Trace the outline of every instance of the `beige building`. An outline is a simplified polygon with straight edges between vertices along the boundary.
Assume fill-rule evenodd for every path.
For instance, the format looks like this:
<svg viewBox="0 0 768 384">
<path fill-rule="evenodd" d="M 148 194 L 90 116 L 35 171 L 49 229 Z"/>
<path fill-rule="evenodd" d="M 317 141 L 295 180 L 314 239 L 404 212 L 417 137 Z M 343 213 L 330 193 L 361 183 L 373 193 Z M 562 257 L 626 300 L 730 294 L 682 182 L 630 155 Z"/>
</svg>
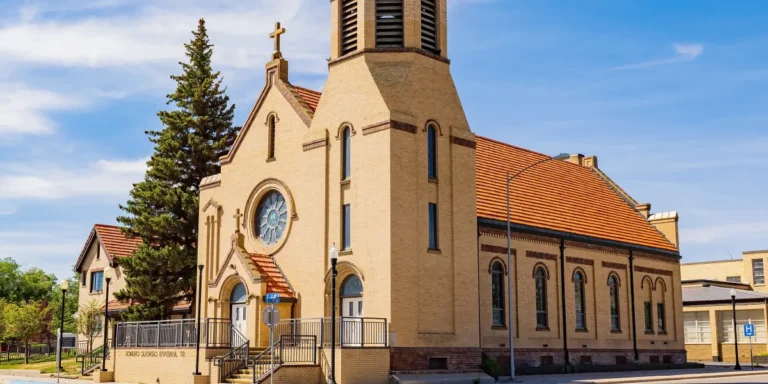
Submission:
<svg viewBox="0 0 768 384">
<path fill-rule="evenodd" d="M 684 327 L 686 348 L 690 360 L 699 361 L 735 361 L 735 350 L 732 299 L 731 295 L 735 293 L 736 309 L 736 328 L 738 332 L 739 354 L 742 363 L 749 361 L 751 340 L 754 355 L 768 352 L 766 336 L 766 316 L 768 309 L 768 290 L 765 285 L 764 266 L 768 257 L 768 251 L 749 251 L 743 253 L 743 259 L 691 263 L 683 264 L 680 269 L 683 281 Z M 751 339 L 744 335 L 744 324 L 753 324 L 756 336 Z"/>
<path fill-rule="evenodd" d="M 274 30 L 275 50 L 266 66 L 266 82 L 230 152 L 221 158 L 222 172 L 205 178 L 201 184 L 198 264 L 204 266 L 202 298 L 204 357 L 201 372 L 213 381 L 237 377 L 249 383 L 248 371 L 238 371 L 243 346 L 258 356 L 248 362 L 261 380 L 269 375 L 257 369 L 269 344 L 269 330 L 263 323 L 267 294 L 279 294 L 281 321 L 276 329 L 278 340 L 287 338 L 289 350 L 297 345 L 294 337 L 307 337 L 322 347 L 315 362 L 321 371 L 311 382 L 323 382 L 329 376 L 329 345 L 337 344 L 337 383 L 387 383 L 390 373 L 478 371 L 484 353 L 509 373 L 509 338 L 512 334 L 518 368 L 568 364 L 685 363 L 677 224 L 677 213 L 651 214 L 651 204 L 637 202 L 598 167 L 597 157 L 576 154 L 564 161 L 473 134 L 451 75 L 448 54 L 446 0 L 331 0 L 331 53 L 328 79 L 322 93 L 294 85 L 279 42 L 284 29 Z M 155 372 L 171 370 L 168 362 L 141 358 L 141 351 L 118 349 L 114 377 L 120 381 L 155 381 Z M 332 288 L 330 249 L 338 251 L 338 279 Z M 507 174 L 518 175 L 510 180 L 511 238 L 507 234 Z M 217 353 L 210 346 L 211 334 L 231 337 Z M 124 337 L 119 342 L 131 348 L 150 345 Z M 277 373 L 287 376 L 297 366 L 285 363 Z M 188 360 L 190 351 L 177 354 Z"/>
</svg>

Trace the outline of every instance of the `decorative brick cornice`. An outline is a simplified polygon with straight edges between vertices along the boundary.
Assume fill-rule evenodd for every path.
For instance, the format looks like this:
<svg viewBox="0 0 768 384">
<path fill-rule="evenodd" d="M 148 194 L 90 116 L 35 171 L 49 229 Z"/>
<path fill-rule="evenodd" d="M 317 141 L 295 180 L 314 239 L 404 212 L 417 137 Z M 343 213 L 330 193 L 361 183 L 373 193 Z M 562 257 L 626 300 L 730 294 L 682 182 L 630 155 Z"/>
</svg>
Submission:
<svg viewBox="0 0 768 384">
<path fill-rule="evenodd" d="M 389 120 L 367 126 L 362 128 L 363 135 L 366 135 L 389 129 L 393 129 L 410 133 L 415 134 L 417 131 L 417 127 L 414 125 L 406 123 L 393 120 Z"/>
<path fill-rule="evenodd" d="M 638 272 L 641 272 L 655 274 L 665 276 L 673 276 L 673 275 L 672 271 L 658 269 L 639 266 L 634 266 L 634 270 Z"/>
<path fill-rule="evenodd" d="M 633 255 L 635 259 L 645 259 L 669 264 L 680 265 L 680 261 L 678 258 L 677 260 L 663 257 L 645 253 L 635 252 Z"/>
<path fill-rule="evenodd" d="M 507 249 L 506 247 L 496 246 L 485 244 L 481 244 L 481 251 L 490 253 L 506 255 L 507 253 Z M 516 255 L 516 249 L 511 249 L 511 253 L 512 255 Z"/>
<path fill-rule="evenodd" d="M 569 263 L 576 264 L 592 266 L 594 266 L 594 260 L 584 258 L 574 257 L 566 257 L 566 261 Z"/>
<path fill-rule="evenodd" d="M 607 268 L 625 270 L 627 269 L 627 264 L 610 262 L 603 261 L 602 263 L 602 267 Z"/>
<path fill-rule="evenodd" d="M 555 261 L 557 260 L 557 256 L 558 255 L 541 252 L 531 251 L 527 251 L 526 253 L 526 257 L 531 258 L 533 258 L 543 260 L 551 260 Z"/>
<path fill-rule="evenodd" d="M 312 141 L 303 144 L 303 151 L 308 151 L 314 149 L 323 147 L 327 146 L 327 139 L 325 138 L 324 138 Z"/>
<path fill-rule="evenodd" d="M 476 142 L 471 140 L 466 139 L 455 136 L 450 136 L 450 139 L 451 143 L 473 149 L 476 149 Z"/>
</svg>

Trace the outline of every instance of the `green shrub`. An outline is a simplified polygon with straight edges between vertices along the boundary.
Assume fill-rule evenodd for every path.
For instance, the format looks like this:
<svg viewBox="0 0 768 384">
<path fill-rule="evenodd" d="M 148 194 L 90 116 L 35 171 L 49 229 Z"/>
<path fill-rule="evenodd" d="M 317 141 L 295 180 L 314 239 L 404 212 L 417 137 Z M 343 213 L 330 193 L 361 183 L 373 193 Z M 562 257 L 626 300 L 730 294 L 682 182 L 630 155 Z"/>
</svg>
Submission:
<svg viewBox="0 0 768 384">
<path fill-rule="evenodd" d="M 482 355 L 481 369 L 487 374 L 497 380 L 498 380 L 500 373 L 500 368 L 497 362 L 489 356 L 485 354 Z"/>
</svg>

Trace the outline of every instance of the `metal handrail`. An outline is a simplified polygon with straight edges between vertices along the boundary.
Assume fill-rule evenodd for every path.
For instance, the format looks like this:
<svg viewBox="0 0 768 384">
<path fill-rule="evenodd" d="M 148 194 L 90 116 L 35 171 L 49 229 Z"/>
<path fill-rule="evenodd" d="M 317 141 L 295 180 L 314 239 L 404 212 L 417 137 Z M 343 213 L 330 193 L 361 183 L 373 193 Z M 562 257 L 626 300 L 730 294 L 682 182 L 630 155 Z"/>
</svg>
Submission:
<svg viewBox="0 0 768 384">
<path fill-rule="evenodd" d="M 223 382 L 231 375 L 248 366 L 249 358 L 249 341 L 236 327 L 231 327 L 232 337 L 231 336 L 233 348 L 226 354 L 214 358 L 214 365 L 220 367 L 219 374 L 219 382 Z"/>
<path fill-rule="evenodd" d="M 388 347 L 388 321 L 384 318 L 350 317 L 338 317 L 334 323 L 336 338 L 332 343 L 343 348 Z M 313 335 L 317 337 L 318 346 L 324 346 L 331 345 L 331 318 L 288 319 L 281 321 L 275 328 L 276 336 L 291 335 Z"/>
<path fill-rule="evenodd" d="M 278 341 L 255 357 L 251 361 L 253 383 L 258 383 L 273 373 L 279 368 L 286 364 L 295 365 L 318 365 L 318 355 L 317 340 L 316 336 L 310 335 L 296 335 L 294 336 L 281 336 L 279 341 Z"/>
</svg>

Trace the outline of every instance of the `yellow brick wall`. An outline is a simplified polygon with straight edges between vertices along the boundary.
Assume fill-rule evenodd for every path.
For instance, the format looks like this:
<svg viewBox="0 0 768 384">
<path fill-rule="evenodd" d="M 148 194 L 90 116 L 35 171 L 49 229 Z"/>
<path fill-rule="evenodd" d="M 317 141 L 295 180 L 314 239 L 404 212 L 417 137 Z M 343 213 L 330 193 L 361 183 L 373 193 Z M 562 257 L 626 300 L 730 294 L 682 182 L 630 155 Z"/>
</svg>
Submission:
<svg viewBox="0 0 768 384">
<path fill-rule="evenodd" d="M 192 374 L 195 368 L 195 360 L 196 352 L 194 348 L 185 348 L 183 349 L 117 349 L 112 352 L 112 370 L 115 374 L 115 381 L 120 382 L 172 384 L 191 384 L 193 379 Z M 201 371 L 204 375 L 208 375 L 210 371 L 210 364 L 201 364 Z"/>
<path fill-rule="evenodd" d="M 710 262 L 681 264 L 681 272 L 682 280 L 691 280 L 704 279 L 726 281 L 726 277 L 731 276 L 741 276 L 742 282 L 751 281 L 751 269 L 749 275 L 745 275 L 745 271 L 744 260 L 733 260 Z"/>
<path fill-rule="evenodd" d="M 735 345 L 731 343 L 729 344 L 721 344 L 720 348 L 722 355 L 722 362 L 735 362 Z M 749 364 L 750 354 L 750 345 L 747 343 L 740 343 L 738 348 L 739 354 L 740 364 Z M 764 353 L 768 350 L 765 344 L 753 344 L 752 349 L 754 356 Z"/>
<path fill-rule="evenodd" d="M 687 357 L 688 361 L 697 362 L 711 362 L 713 358 L 711 345 L 707 344 L 686 344 L 685 348 L 687 353 Z"/>
<path fill-rule="evenodd" d="M 94 241 L 90 248 L 86 251 L 86 255 L 81 266 L 81 273 L 85 274 L 85 280 L 86 284 L 82 286 L 82 277 L 78 287 L 71 287 L 79 290 L 79 296 L 78 306 L 82 307 L 94 300 L 100 308 L 107 302 L 106 291 L 106 281 L 104 281 L 104 286 L 105 290 L 100 292 L 91 292 L 91 273 L 94 271 L 102 271 L 108 267 L 109 263 L 105 250 L 98 241 Z M 124 288 L 126 284 L 122 270 L 118 265 L 113 271 L 111 281 L 109 288 L 109 301 L 114 300 L 114 293 Z M 94 341 L 93 347 L 96 348 L 103 344 L 103 335 L 99 335 Z M 82 334 L 78 334 L 78 341 L 86 341 L 87 337 Z M 110 324 L 108 332 L 108 338 L 111 338 L 111 331 L 112 325 Z"/>
<path fill-rule="evenodd" d="M 299 383 L 304 384 L 320 384 L 322 375 L 319 367 L 315 366 L 304 367 L 290 366 L 283 366 L 275 373 L 273 382 L 276 384 L 295 384 Z M 270 383 L 270 379 L 265 379 L 264 383 Z"/>
</svg>

